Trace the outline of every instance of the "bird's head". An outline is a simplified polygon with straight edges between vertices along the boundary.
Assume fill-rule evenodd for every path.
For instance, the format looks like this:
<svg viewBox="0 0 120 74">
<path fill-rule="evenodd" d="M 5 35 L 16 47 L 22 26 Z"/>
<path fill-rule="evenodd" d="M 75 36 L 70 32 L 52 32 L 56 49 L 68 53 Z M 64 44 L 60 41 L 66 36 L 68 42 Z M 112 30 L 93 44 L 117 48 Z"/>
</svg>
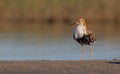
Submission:
<svg viewBox="0 0 120 74">
<path fill-rule="evenodd" d="M 82 25 L 86 27 L 87 27 L 86 24 L 86 22 L 84 18 L 78 18 L 76 21 L 71 24 L 72 25 Z"/>
</svg>

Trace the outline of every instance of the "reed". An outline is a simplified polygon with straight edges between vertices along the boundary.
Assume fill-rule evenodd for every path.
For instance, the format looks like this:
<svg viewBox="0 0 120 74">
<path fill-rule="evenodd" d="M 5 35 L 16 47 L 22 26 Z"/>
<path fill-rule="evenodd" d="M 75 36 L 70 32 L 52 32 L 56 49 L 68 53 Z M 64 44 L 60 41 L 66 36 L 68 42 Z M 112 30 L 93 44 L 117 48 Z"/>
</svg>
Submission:
<svg viewBox="0 0 120 74">
<path fill-rule="evenodd" d="M 119 22 L 120 18 L 120 10 L 119 8 L 120 0 L 0 0 L 0 21 L 14 21 L 12 22 L 16 21 L 19 22 L 23 21 L 42 22 L 47 20 L 47 21 L 51 22 L 51 23 L 56 21 L 59 22 L 63 21 L 64 22 L 68 22 L 72 19 L 77 17 L 78 16 L 87 18 L 90 21 L 95 20 L 93 21 L 98 21 L 102 22 L 106 21 L 111 22 Z"/>
</svg>

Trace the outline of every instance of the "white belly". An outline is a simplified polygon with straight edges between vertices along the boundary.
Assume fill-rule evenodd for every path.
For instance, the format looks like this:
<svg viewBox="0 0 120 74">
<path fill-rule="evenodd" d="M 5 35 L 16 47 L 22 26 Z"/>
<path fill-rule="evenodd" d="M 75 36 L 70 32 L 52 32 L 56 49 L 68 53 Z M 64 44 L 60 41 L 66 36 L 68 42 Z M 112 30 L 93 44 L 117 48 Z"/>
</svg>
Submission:
<svg viewBox="0 0 120 74">
<path fill-rule="evenodd" d="M 86 30 L 84 26 L 80 25 L 78 25 L 74 30 L 73 35 L 74 39 L 82 38 L 86 33 Z"/>
</svg>

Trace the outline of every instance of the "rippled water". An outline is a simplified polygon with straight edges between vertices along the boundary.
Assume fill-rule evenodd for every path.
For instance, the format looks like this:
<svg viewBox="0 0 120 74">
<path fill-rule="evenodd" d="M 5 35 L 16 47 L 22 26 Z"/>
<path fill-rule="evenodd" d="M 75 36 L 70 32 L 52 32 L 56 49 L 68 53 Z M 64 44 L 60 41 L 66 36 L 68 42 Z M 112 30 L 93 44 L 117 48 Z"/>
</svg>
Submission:
<svg viewBox="0 0 120 74">
<path fill-rule="evenodd" d="M 51 25 L 49 24 L 3 24 L 1 25 L 0 26 L 0 60 L 79 60 L 81 56 L 81 48 L 79 44 L 75 41 L 74 41 L 72 37 L 72 33 L 73 27 L 69 26 L 70 25 L 60 24 Z M 115 59 L 120 59 L 120 24 L 91 24 L 89 25 L 88 25 L 90 30 L 91 30 L 96 33 L 97 39 L 98 40 L 95 45 L 94 43 L 93 52 L 93 58 L 101 60 L 99 59 L 111 60 L 117 58 Z M 85 59 L 88 60 L 89 58 L 89 46 L 86 46 L 85 49 Z"/>
</svg>

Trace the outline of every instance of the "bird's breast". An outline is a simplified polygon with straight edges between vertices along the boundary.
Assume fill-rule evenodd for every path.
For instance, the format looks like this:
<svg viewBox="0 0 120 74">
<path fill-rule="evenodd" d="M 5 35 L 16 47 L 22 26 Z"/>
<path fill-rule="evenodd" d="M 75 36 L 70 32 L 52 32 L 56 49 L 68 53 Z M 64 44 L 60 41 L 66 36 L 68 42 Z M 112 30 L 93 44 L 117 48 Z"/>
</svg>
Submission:
<svg viewBox="0 0 120 74">
<path fill-rule="evenodd" d="M 82 38 L 86 33 L 86 30 L 84 26 L 78 25 L 74 30 L 73 35 L 74 39 Z"/>
</svg>

